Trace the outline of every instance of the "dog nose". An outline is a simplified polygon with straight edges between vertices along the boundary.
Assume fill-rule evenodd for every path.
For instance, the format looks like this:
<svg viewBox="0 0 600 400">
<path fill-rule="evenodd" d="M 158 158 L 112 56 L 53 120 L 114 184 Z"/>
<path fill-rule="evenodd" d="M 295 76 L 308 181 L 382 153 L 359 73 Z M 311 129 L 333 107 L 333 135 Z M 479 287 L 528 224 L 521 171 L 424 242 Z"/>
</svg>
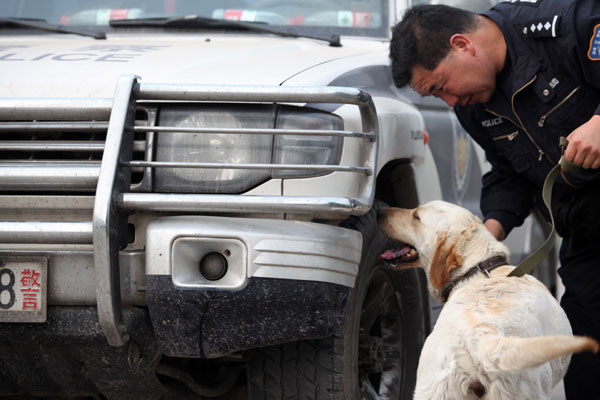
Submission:
<svg viewBox="0 0 600 400">
<path fill-rule="evenodd" d="M 482 383 L 478 380 L 475 381 L 470 383 L 469 387 L 469 391 L 473 392 L 475 396 L 479 399 L 483 397 L 485 395 L 486 391 L 486 390 Z"/>
</svg>

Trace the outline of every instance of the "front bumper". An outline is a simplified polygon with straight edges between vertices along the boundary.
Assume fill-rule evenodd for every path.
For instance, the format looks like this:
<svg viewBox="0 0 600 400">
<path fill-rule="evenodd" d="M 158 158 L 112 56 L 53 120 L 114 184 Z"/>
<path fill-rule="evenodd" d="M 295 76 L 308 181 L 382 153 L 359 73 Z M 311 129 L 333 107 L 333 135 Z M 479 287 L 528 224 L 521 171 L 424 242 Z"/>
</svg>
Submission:
<svg viewBox="0 0 600 400">
<path fill-rule="evenodd" d="M 197 216 L 199 217 L 167 217 L 154 221 L 148 226 L 146 255 L 147 301 L 156 337 L 163 353 L 174 356 L 216 357 L 243 349 L 308 338 L 325 337 L 331 335 L 341 324 L 349 296 L 357 275 L 362 241 L 361 233 L 338 227 L 294 221 Z M 212 281 L 203 277 L 199 270 L 200 259 L 212 252 L 224 254 L 228 262 L 227 273 L 221 279 Z"/>
<path fill-rule="evenodd" d="M 27 156 L 15 163 L 6 163 L 0 170 L 0 186 L 8 193 L 0 198 L 4 221 L 0 221 L 0 242 L 10 252 L 12 243 L 24 247 L 26 255 L 54 252 L 60 256 L 72 252 L 70 247 L 83 248 L 87 255 L 93 255 L 93 267 L 87 266 L 95 285 L 95 298 L 84 304 L 96 303 L 99 323 L 111 346 L 124 346 L 128 340 L 127 328 L 122 322 L 123 297 L 120 258 L 123 249 L 133 241 L 130 219 L 147 221 L 143 216 L 148 212 L 259 214 L 308 214 L 315 218 L 345 215 L 360 215 L 366 213 L 373 201 L 377 159 L 377 116 L 372 99 L 367 93 L 356 89 L 329 87 L 272 87 L 184 85 L 139 83 L 137 76 L 120 76 L 113 99 L 50 99 L 42 98 L 20 99 L 3 99 L 0 103 L 0 130 L 19 137 L 24 132 L 46 132 L 31 136 L 31 143 L 3 143 L 5 150 L 19 149 L 27 154 L 48 151 L 61 154 L 39 159 L 53 162 L 40 162 Z M 339 136 L 352 143 L 349 160 L 342 158 L 341 165 L 253 164 L 156 162 L 153 158 L 155 133 L 181 132 L 181 127 L 156 125 L 156 112 L 162 105 L 180 102 L 236 103 L 301 105 L 316 103 L 352 105 L 357 107 L 361 123 L 352 131 L 301 129 L 278 129 L 250 130 L 245 128 L 225 129 L 204 126 L 192 127 L 186 132 L 195 134 L 216 133 L 227 135 L 250 134 Z M 336 188 L 315 193 L 304 190 L 236 195 L 156 193 L 152 187 L 152 175 L 158 168 L 308 170 L 331 173 L 330 182 L 336 179 L 333 174 L 348 173 L 355 177 L 344 181 L 343 190 Z M 313 267 L 321 264 L 318 255 L 308 265 L 287 261 L 281 266 L 272 262 L 270 248 L 263 251 L 263 265 L 250 259 L 246 267 L 228 287 L 221 287 L 214 290 L 240 290 L 257 277 L 327 282 L 351 288 L 354 279 L 343 271 Z M 174 284 L 182 290 L 213 290 L 188 277 L 175 274 Z M 82 134 L 85 140 L 71 142 L 61 139 L 64 132 Z M 86 289 L 77 289 L 77 298 L 93 294 Z M 82 207 L 80 193 L 93 194 Z M 131 184 L 133 172 L 143 175 L 143 179 Z M 26 193 L 33 208 L 22 201 L 22 193 Z M 339 267 L 327 258 L 324 264 Z M 98 136 L 98 143 L 86 139 Z M 136 244 L 128 250 L 142 250 Z M 196 245 L 183 245 L 193 250 Z M 170 271 L 156 275 L 172 275 Z M 102 152 L 101 163 L 97 152 Z M 301 255 L 303 261 L 310 259 Z"/>
</svg>

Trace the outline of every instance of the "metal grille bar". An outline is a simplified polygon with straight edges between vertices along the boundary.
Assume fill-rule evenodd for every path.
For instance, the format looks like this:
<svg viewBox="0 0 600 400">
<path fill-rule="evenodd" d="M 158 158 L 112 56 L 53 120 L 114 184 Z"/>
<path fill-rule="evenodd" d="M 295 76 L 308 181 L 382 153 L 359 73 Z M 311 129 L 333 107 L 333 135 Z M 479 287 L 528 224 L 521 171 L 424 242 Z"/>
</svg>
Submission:
<svg viewBox="0 0 600 400">
<path fill-rule="evenodd" d="M 2 122 L 0 125 L 0 133 L 11 132 L 82 132 L 105 132 L 108 127 L 108 122 L 9 122 L 11 123 Z"/>
<path fill-rule="evenodd" d="M 64 151 L 97 152 L 102 152 L 104 149 L 104 141 L 0 141 L 0 151 Z M 145 141 L 133 141 L 134 151 L 139 151 L 141 152 L 145 150 Z"/>
<path fill-rule="evenodd" d="M 67 190 L 93 190 L 97 182 L 99 173 L 100 163 L 67 163 L 55 164 L 47 162 L 25 163 L 0 162 L 0 190 L 34 190 L 38 191 Z"/>
<path fill-rule="evenodd" d="M 195 212 L 199 210 L 210 210 L 214 212 L 230 212 L 234 209 L 236 212 L 281 213 L 315 214 L 324 213 L 352 214 L 358 211 L 368 210 L 369 205 L 352 199 L 336 197 L 326 198 L 322 197 L 276 196 L 248 196 L 176 194 L 165 194 L 123 193 L 116 198 L 119 208 L 129 210 L 137 210 L 141 209 L 157 211 L 186 212 Z"/>
<path fill-rule="evenodd" d="M 25 243 L 48 244 L 92 244 L 92 222 L 0 222 L 0 243 Z"/>
<path fill-rule="evenodd" d="M 7 121 L 73 121 L 92 120 L 107 121 L 110 115 L 112 107 L 112 98 L 41 98 L 37 99 L 25 98 L 21 99 L 9 98 L 0 98 L 0 120 Z"/>
<path fill-rule="evenodd" d="M 304 170 L 328 172 L 340 171 L 345 172 L 356 172 L 368 175 L 371 173 L 371 169 L 364 167 L 359 167 L 332 165 L 315 165 L 293 164 L 270 164 L 248 163 L 229 164 L 225 163 L 203 163 L 181 162 L 156 162 L 136 161 L 126 162 L 121 162 L 122 165 L 134 167 L 157 167 L 180 168 L 195 168 L 218 169 L 245 169 L 268 170 Z"/>
<path fill-rule="evenodd" d="M 298 136 L 302 135 L 319 136 L 331 136 L 348 137 L 367 138 L 371 140 L 375 140 L 375 134 L 367 132 L 358 132 L 334 130 L 317 130 L 295 129 L 276 129 L 220 128 L 204 128 L 182 127 L 173 127 L 159 126 L 153 127 L 137 126 L 133 128 L 136 132 L 163 132 L 176 133 L 229 134 L 247 134 L 256 135 L 260 134 L 273 135 L 294 135 Z"/>
</svg>

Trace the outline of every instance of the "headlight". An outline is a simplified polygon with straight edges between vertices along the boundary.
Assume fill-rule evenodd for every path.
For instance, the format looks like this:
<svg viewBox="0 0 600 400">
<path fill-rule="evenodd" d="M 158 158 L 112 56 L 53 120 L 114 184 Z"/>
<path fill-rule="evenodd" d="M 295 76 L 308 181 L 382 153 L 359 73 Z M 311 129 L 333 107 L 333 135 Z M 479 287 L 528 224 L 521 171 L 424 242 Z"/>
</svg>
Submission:
<svg viewBox="0 0 600 400">
<path fill-rule="evenodd" d="M 341 156 L 342 141 L 341 137 L 331 136 L 305 136 L 284 135 L 276 137 L 273 163 L 279 164 L 326 165 L 338 164 Z M 341 118 L 324 112 L 310 112 L 288 108 L 280 110 L 277 121 L 277 128 L 283 129 L 343 130 Z M 320 174 L 309 171 L 287 171 L 275 170 L 272 175 L 277 178 L 294 177 L 306 177 Z"/>
<path fill-rule="evenodd" d="M 157 134 L 156 160 L 163 161 L 231 164 L 247 163 L 266 164 L 303 164 L 310 165 L 337 164 L 340 158 L 342 141 L 341 137 L 294 135 L 227 134 L 213 134 L 172 132 Z M 168 107 L 160 109 L 159 126 L 179 127 L 262 129 L 268 128 L 291 129 L 342 129 L 342 119 L 332 114 L 313 110 L 265 105 L 230 105 L 226 107 L 218 105 Z M 273 177 L 277 178 L 314 176 L 321 173 L 312 171 L 235 169 L 157 168 L 155 175 L 155 190 L 161 192 L 222 193 L 243 193 Z"/>
</svg>

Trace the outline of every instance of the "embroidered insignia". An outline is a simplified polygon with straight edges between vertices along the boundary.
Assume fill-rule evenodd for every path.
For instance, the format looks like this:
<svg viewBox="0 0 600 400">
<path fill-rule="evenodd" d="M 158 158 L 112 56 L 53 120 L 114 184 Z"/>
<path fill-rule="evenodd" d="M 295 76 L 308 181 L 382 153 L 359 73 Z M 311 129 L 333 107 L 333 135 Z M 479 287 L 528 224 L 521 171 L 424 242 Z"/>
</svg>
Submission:
<svg viewBox="0 0 600 400">
<path fill-rule="evenodd" d="M 451 176 L 453 185 L 452 185 L 454 193 L 459 204 L 461 204 L 470 182 L 471 170 L 471 141 L 466 132 L 459 123 L 455 119 L 453 134 L 453 146 L 454 150 L 452 168 L 453 172 Z"/>
<path fill-rule="evenodd" d="M 600 60 L 600 23 L 594 27 L 594 30 L 592 36 L 590 39 L 590 47 L 588 53 L 588 58 L 591 60 L 596 61 Z"/>
<path fill-rule="evenodd" d="M 533 21 L 526 23 L 523 28 L 523 33 L 529 37 L 534 38 L 540 38 L 557 37 L 560 31 L 558 29 L 560 21 L 560 16 L 556 14 L 555 16 Z"/>
</svg>

